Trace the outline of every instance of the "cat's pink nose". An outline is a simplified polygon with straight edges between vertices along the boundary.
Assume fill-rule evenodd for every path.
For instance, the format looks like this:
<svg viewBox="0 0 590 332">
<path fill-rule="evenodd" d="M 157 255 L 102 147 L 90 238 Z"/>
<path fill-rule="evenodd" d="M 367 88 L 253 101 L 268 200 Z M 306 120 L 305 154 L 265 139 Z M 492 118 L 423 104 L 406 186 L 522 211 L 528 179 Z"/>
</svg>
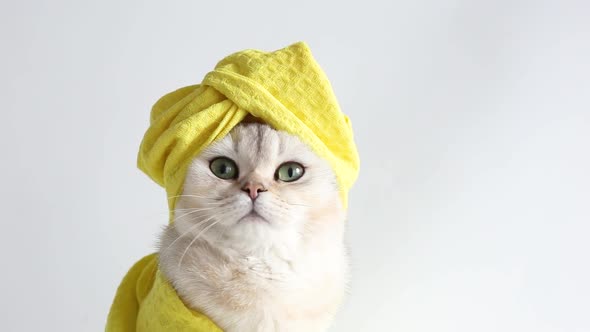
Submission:
<svg viewBox="0 0 590 332">
<path fill-rule="evenodd" d="M 260 192 L 264 192 L 267 191 L 265 187 L 261 184 L 256 182 L 247 182 L 243 188 L 242 186 L 243 191 L 249 194 L 250 198 L 253 200 L 257 198 Z"/>
</svg>

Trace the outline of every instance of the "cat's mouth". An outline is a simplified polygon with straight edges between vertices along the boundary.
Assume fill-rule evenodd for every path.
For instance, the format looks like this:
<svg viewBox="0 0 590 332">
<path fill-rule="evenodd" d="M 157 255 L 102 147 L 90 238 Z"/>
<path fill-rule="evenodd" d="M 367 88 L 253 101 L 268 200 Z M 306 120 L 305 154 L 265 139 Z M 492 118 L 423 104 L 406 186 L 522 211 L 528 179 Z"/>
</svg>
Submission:
<svg viewBox="0 0 590 332">
<path fill-rule="evenodd" d="M 239 218 L 238 223 L 245 222 L 263 222 L 268 223 L 268 221 L 257 212 L 253 209 L 252 210 L 240 219 Z"/>
</svg>

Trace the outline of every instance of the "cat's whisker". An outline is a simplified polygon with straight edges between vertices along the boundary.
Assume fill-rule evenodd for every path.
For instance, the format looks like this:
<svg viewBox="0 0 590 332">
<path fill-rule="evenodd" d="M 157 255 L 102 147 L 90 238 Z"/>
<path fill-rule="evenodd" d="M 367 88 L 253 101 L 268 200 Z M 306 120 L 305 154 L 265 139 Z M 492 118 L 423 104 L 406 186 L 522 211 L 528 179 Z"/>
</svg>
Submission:
<svg viewBox="0 0 590 332">
<path fill-rule="evenodd" d="M 212 219 L 215 216 L 212 216 L 206 219 L 202 220 L 195 220 L 195 218 L 199 218 L 205 215 L 198 215 L 193 219 L 192 220 L 197 222 L 192 226 L 184 233 L 180 235 L 176 238 L 164 249 L 161 251 L 163 252 L 167 250 L 177 241 L 181 238 L 193 231 L 196 228 L 202 224 Z M 175 221 L 172 225 L 172 227 L 176 227 L 177 223 L 175 222 L 186 216 L 196 212 L 201 212 L 208 209 L 190 208 L 188 209 L 182 209 L 185 210 L 194 210 L 194 211 L 186 213 L 179 217 L 175 217 Z M 178 210 L 182 210 L 180 209 L 175 209 Z"/>
<path fill-rule="evenodd" d="M 162 253 L 166 251 L 170 248 L 181 238 L 192 232 L 195 229 L 203 223 L 213 218 L 214 217 L 210 217 L 210 218 L 204 220 L 196 223 L 192 226 L 185 232 L 181 234 L 177 237 L 165 248 L 160 251 Z M 177 226 L 175 225 L 177 224 L 173 224 L 173 227 Z"/>
<path fill-rule="evenodd" d="M 287 204 L 295 206 L 301 206 L 310 208 L 314 206 L 304 204 L 292 203 L 288 201 L 284 200 L 282 201 L 285 202 Z"/>
<path fill-rule="evenodd" d="M 277 192 L 274 191 L 274 190 L 270 192 L 272 193 L 276 196 L 278 200 L 289 205 L 296 206 L 301 206 L 310 208 L 314 206 L 298 203 L 290 202 L 285 199 Z"/>
<path fill-rule="evenodd" d="M 196 208 L 175 208 L 174 211 L 187 211 L 204 210 L 209 210 L 217 208 L 215 207 L 200 207 Z"/>
<path fill-rule="evenodd" d="M 198 207 L 182 208 L 176 208 L 173 210 L 180 210 L 178 211 L 189 210 L 199 209 L 208 208 L 216 208 L 223 204 L 214 204 L 208 205 L 210 204 L 206 204 L 203 206 Z"/>
<path fill-rule="evenodd" d="M 200 232 L 195 237 L 187 246 L 180 258 L 179 260 L 178 267 L 179 269 L 181 265 L 184 258 L 184 257 L 190 248 L 196 241 L 201 235 L 213 226 L 220 222 L 221 219 L 218 219 L 208 226 L 206 227 Z"/>
<path fill-rule="evenodd" d="M 175 217 L 174 220 L 179 220 L 188 215 L 189 215 L 193 214 L 197 212 L 201 212 L 211 210 L 215 208 L 207 208 L 205 209 L 201 209 L 193 210 L 190 212 L 188 212 L 178 217 Z"/>
<path fill-rule="evenodd" d="M 162 211 L 147 214 L 147 215 L 141 217 L 142 218 L 152 218 L 156 218 L 154 217 L 160 218 L 165 216 L 168 217 L 170 213 L 168 210 L 164 212 Z M 178 208 L 173 210 L 175 211 L 186 212 L 193 211 L 195 212 L 202 208 L 188 208 L 184 209 Z M 176 217 L 177 213 L 175 213 L 175 219 L 180 219 L 184 215 L 178 216 L 177 215 Z M 211 209 L 217 209 L 220 207 L 211 207 Z M 201 210 L 199 211 L 203 211 L 205 210 Z M 136 217 L 139 218 L 141 218 L 140 217 Z"/>
<path fill-rule="evenodd" d="M 169 195 L 168 200 L 176 198 L 185 197 L 189 197 L 202 198 L 206 200 L 212 201 L 212 200 L 216 199 L 216 197 L 204 196 L 197 195 L 191 194 L 181 194 L 183 195 L 170 196 Z"/>
</svg>

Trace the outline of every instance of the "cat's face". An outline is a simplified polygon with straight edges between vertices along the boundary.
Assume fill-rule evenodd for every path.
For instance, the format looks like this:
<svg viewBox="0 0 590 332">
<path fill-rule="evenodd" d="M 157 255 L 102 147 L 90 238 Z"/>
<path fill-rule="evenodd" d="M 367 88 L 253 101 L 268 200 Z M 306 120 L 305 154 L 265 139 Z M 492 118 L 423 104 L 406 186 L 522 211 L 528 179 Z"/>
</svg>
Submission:
<svg viewBox="0 0 590 332">
<path fill-rule="evenodd" d="M 300 240 L 305 233 L 326 223 L 341 222 L 344 215 L 337 188 L 334 173 L 326 162 L 315 154 L 296 137 L 272 129 L 267 125 L 253 123 L 239 125 L 226 137 L 210 146 L 194 159 L 187 172 L 182 196 L 177 201 L 175 213 L 175 227 L 181 232 L 219 244 L 227 245 L 239 250 L 248 250 L 276 245 L 286 245 Z"/>
</svg>

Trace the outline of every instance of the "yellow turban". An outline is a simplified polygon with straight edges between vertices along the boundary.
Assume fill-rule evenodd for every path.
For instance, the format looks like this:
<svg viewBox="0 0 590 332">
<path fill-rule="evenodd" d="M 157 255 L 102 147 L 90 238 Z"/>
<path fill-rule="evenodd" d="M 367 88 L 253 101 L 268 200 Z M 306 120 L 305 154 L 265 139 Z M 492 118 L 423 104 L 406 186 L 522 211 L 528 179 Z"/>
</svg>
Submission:
<svg viewBox="0 0 590 332">
<path fill-rule="evenodd" d="M 200 85 L 188 86 L 165 95 L 153 107 L 150 118 L 150 126 L 143 139 L 138 156 L 138 167 L 167 190 L 171 219 L 177 196 L 181 194 L 186 171 L 192 159 L 213 142 L 222 138 L 249 114 L 261 119 L 274 128 L 297 136 L 317 154 L 329 162 L 336 175 L 343 203 L 347 206 L 347 193 L 358 175 L 359 161 L 349 118 L 341 112 L 329 82 L 305 43 L 298 43 L 274 52 L 247 50 L 232 54 L 218 63 L 214 70 L 207 74 Z M 218 327 L 205 316 L 187 308 L 157 267 L 157 254 L 152 254 L 137 262 L 123 280 L 117 291 L 107 322 L 106 332 L 147 331 L 221 331 Z"/>
<path fill-rule="evenodd" d="M 232 54 L 218 63 L 214 70 L 207 74 L 200 85 L 188 86 L 165 95 L 153 107 L 150 119 L 150 126 L 142 141 L 138 157 L 138 167 L 167 190 L 170 210 L 174 208 L 177 196 L 181 194 L 186 171 L 192 159 L 213 142 L 223 137 L 249 113 L 254 116 L 260 118 L 274 128 L 297 136 L 317 154 L 328 161 L 336 174 L 342 199 L 346 207 L 348 191 L 357 177 L 359 166 L 358 156 L 349 119 L 341 111 L 329 81 L 315 60 L 306 44 L 301 42 L 274 52 L 264 52 L 256 50 L 246 50 Z"/>
</svg>

